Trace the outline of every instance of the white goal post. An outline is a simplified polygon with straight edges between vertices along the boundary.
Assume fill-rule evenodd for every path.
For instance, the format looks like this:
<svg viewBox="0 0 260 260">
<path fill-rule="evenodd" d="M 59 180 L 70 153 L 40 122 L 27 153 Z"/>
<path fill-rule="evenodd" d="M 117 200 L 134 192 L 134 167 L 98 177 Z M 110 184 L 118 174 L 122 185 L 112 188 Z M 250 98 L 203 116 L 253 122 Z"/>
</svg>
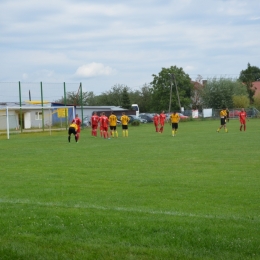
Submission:
<svg viewBox="0 0 260 260">
<path fill-rule="evenodd" d="M 13 133 L 17 134 L 24 132 L 38 132 L 48 130 L 50 133 L 54 130 L 62 130 L 66 129 L 72 120 L 75 116 L 75 106 L 12 106 L 0 107 L 0 130 L 3 134 L 6 130 L 7 139 L 10 139 L 10 134 Z"/>
</svg>

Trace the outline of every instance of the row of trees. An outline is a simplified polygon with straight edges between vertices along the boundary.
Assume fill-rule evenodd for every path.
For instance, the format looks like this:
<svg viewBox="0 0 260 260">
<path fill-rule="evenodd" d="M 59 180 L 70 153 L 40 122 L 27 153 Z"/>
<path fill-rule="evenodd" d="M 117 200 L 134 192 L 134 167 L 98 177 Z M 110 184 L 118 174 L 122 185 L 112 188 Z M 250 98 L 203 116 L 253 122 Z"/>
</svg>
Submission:
<svg viewBox="0 0 260 260">
<path fill-rule="evenodd" d="M 129 109 L 132 103 L 138 103 L 141 112 L 158 112 L 162 110 L 168 111 L 179 111 L 181 106 L 186 109 L 219 108 L 225 106 L 232 108 L 247 107 L 253 105 L 260 109 L 260 96 L 254 97 L 255 91 L 252 86 L 252 82 L 260 80 L 260 68 L 248 64 L 247 69 L 242 70 L 238 79 L 224 78 L 214 78 L 203 81 L 202 76 L 199 75 L 194 83 L 191 79 L 182 69 L 175 66 L 168 68 L 164 68 L 156 75 L 152 75 L 154 80 L 149 84 L 145 84 L 138 90 L 131 90 L 128 86 L 121 84 L 116 84 L 109 90 L 99 95 L 95 95 L 92 91 L 88 92 L 83 92 L 81 96 L 76 92 L 68 92 L 66 96 L 67 104 L 97 106 L 118 106 Z M 64 104 L 64 97 L 56 101 Z"/>
</svg>

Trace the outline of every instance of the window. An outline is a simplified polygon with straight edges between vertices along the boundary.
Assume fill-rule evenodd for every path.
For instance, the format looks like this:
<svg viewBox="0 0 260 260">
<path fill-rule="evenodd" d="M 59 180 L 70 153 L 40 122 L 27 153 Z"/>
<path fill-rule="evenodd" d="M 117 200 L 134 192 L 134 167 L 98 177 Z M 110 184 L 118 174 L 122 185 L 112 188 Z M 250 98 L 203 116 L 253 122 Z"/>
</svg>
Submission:
<svg viewBox="0 0 260 260">
<path fill-rule="evenodd" d="M 35 112 L 35 120 L 42 120 L 42 112 Z"/>
</svg>

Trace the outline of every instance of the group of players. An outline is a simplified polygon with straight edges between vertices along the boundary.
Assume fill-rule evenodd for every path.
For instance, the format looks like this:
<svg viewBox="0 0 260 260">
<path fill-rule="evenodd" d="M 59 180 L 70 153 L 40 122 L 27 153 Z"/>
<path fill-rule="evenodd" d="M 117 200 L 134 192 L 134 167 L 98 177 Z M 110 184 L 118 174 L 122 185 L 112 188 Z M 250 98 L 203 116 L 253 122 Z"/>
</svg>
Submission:
<svg viewBox="0 0 260 260">
<path fill-rule="evenodd" d="M 220 112 L 220 126 L 217 130 L 218 134 L 223 126 L 225 132 L 228 133 L 228 128 L 227 130 L 226 124 L 229 120 L 229 112 L 228 108 L 225 107 L 224 106 Z M 247 114 L 243 107 L 237 116 L 239 116 L 240 126 L 240 131 L 244 130 L 245 132 L 246 130 L 246 124 Z"/>
<path fill-rule="evenodd" d="M 92 129 L 91 134 L 93 137 L 97 137 L 97 131 L 99 126 L 99 128 L 101 137 L 106 139 L 110 139 L 110 137 L 118 137 L 117 126 L 117 116 L 113 113 L 115 112 L 111 112 L 111 114 L 108 118 L 103 111 L 98 117 L 97 112 L 94 112 L 91 118 L 91 127 Z M 75 137 L 75 141 L 78 142 L 80 134 L 81 126 L 81 121 L 77 113 L 76 115 L 69 127 L 68 134 L 68 141 L 70 142 L 72 133 Z M 122 125 L 123 137 L 128 137 L 128 123 L 130 119 L 123 111 L 121 118 L 120 118 Z"/>
<path fill-rule="evenodd" d="M 99 117 L 96 112 L 94 112 L 91 118 L 91 125 L 92 129 L 91 134 L 93 137 L 97 137 L 97 133 L 98 127 L 99 125 L 100 135 L 100 136 L 106 139 L 110 139 L 110 137 L 118 137 L 117 126 L 117 116 L 112 111 L 109 117 L 106 116 L 104 112 L 102 112 Z M 120 118 L 122 125 L 123 137 L 128 137 L 128 123 L 130 119 L 123 111 L 121 118 Z"/>
<path fill-rule="evenodd" d="M 164 111 L 163 111 L 159 114 L 155 114 L 153 118 L 153 120 L 156 132 L 161 133 L 163 133 L 164 127 L 164 125 L 166 121 L 166 116 Z M 178 113 L 174 111 L 170 116 L 170 122 L 172 126 L 172 134 L 173 138 L 177 133 L 178 127 L 179 120 L 180 122 L 180 117 Z"/>
<path fill-rule="evenodd" d="M 117 126 L 117 116 L 112 111 L 110 116 L 108 118 L 103 111 L 98 117 L 97 112 L 94 112 L 91 118 L 91 127 L 92 129 L 91 134 L 93 137 L 97 137 L 98 126 L 99 128 L 101 137 L 106 139 L 110 139 L 110 137 L 118 137 Z M 75 141 L 78 142 L 80 134 L 81 126 L 81 121 L 77 113 L 69 127 L 68 134 L 68 141 L 70 142 L 72 133 L 75 137 Z M 163 133 L 166 120 L 166 115 L 164 111 L 159 114 L 155 114 L 153 118 L 156 133 Z M 226 134 L 228 131 L 226 124 L 229 120 L 229 111 L 226 107 L 222 107 L 224 108 L 220 111 L 220 125 L 217 130 L 218 134 L 223 127 Z M 177 133 L 178 128 L 178 124 L 180 120 L 180 116 L 177 112 L 173 112 L 170 116 L 170 122 L 172 126 L 172 136 L 174 137 Z M 123 112 L 120 120 L 122 125 L 122 129 L 123 137 L 128 137 L 128 123 L 131 119 Z M 246 112 L 243 107 L 239 113 L 240 127 L 240 131 L 246 131 L 246 122 L 247 116 Z"/>
<path fill-rule="evenodd" d="M 112 112 L 108 118 L 103 111 L 100 115 L 97 115 L 97 112 L 94 112 L 91 118 L 91 135 L 96 138 L 98 134 L 97 132 L 99 127 L 101 137 L 106 139 L 110 139 L 110 137 L 118 137 L 117 126 L 117 116 Z M 69 127 L 68 134 L 68 140 L 70 143 L 72 133 L 75 137 L 75 141 L 78 142 L 80 134 L 81 126 L 81 121 L 77 113 Z M 164 127 L 166 120 L 166 115 L 164 111 L 159 114 L 155 114 L 153 118 L 156 133 L 163 133 Z M 123 137 L 128 137 L 128 123 L 131 119 L 123 112 L 120 119 L 122 126 L 122 133 Z M 178 113 L 173 112 L 170 117 L 171 122 L 172 126 L 172 136 L 176 135 L 180 118 Z"/>
</svg>

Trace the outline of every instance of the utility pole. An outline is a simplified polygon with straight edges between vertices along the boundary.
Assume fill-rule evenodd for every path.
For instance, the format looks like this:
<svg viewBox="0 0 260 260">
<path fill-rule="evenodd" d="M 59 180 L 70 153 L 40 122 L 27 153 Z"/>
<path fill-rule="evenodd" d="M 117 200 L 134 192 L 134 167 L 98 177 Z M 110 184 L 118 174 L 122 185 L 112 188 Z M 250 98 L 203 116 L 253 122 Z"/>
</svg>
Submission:
<svg viewBox="0 0 260 260">
<path fill-rule="evenodd" d="M 181 112 L 181 106 L 179 94 L 176 80 L 175 75 L 173 73 L 169 73 L 169 75 L 171 79 L 171 83 L 170 96 L 170 100 L 169 111 L 170 109 L 172 94 L 172 89 L 173 79 L 175 84 L 176 89 L 176 93 L 178 100 L 178 102 L 180 109 Z"/>
<path fill-rule="evenodd" d="M 170 114 L 171 110 L 171 106 L 172 96 L 172 87 L 173 83 L 171 78 L 170 87 L 170 94 L 169 107 L 168 113 Z"/>
</svg>

